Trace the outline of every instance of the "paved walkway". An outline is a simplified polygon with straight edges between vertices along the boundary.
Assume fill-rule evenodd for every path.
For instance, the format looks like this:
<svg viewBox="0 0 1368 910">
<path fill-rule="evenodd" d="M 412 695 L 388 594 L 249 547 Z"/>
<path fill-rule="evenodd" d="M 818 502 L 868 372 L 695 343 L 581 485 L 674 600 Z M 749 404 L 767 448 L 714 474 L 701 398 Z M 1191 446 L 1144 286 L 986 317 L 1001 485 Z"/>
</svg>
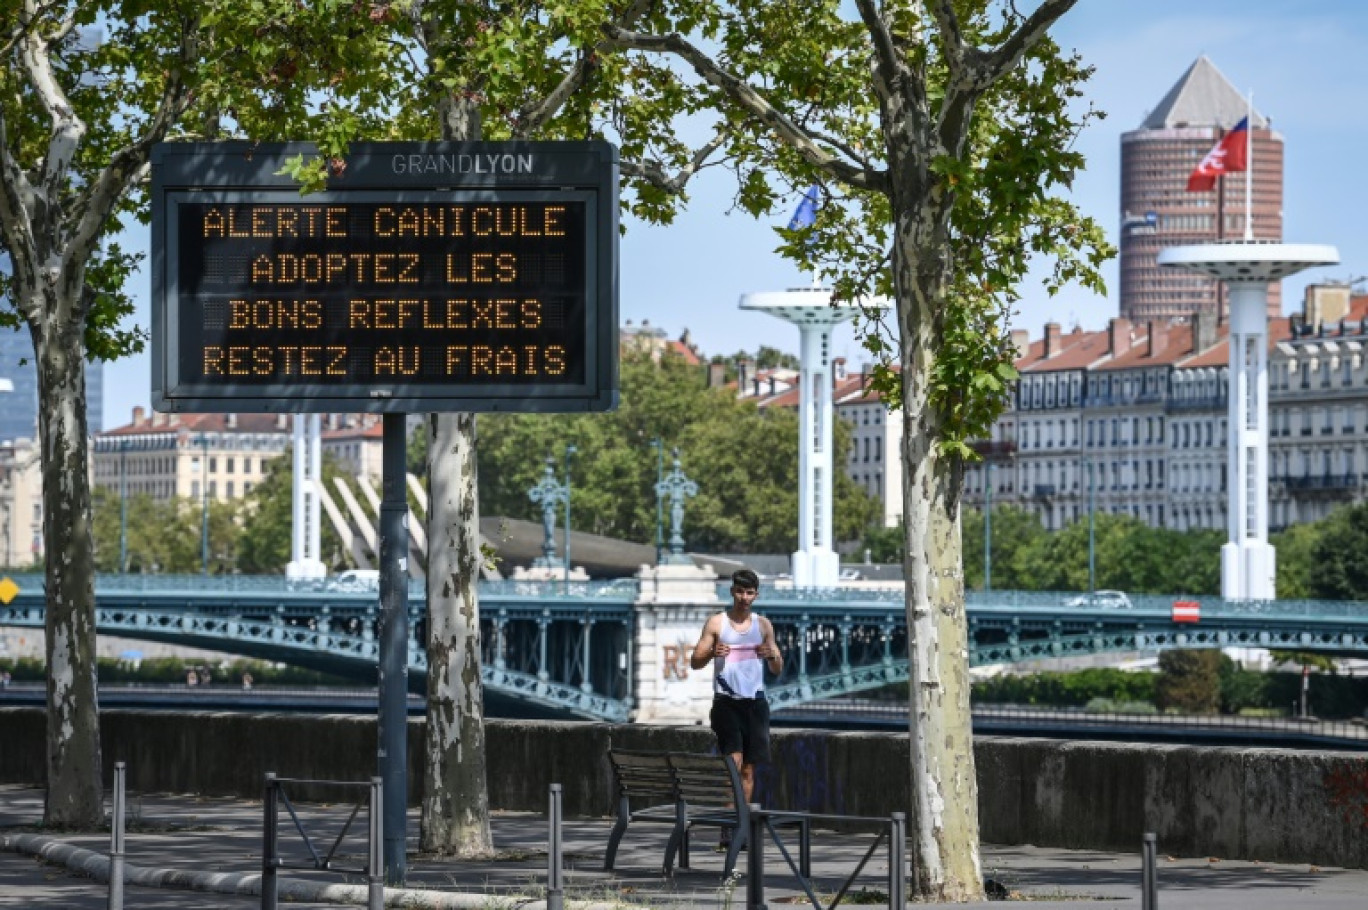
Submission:
<svg viewBox="0 0 1368 910">
<path fill-rule="evenodd" d="M 178 872 L 182 885 L 218 872 L 218 883 L 251 884 L 260 869 L 261 807 L 248 801 L 165 795 L 130 795 L 126 851 L 129 869 L 167 878 Z M 704 848 L 695 850 L 693 867 L 666 878 L 658 872 L 668 826 L 632 826 L 624 840 L 614 874 L 600 871 L 609 820 L 572 820 L 564 828 L 566 888 L 570 906 L 604 908 L 744 908 L 744 882 L 729 888 L 721 882 L 722 858 Z M 1368 872 L 1362 871 L 1203 859 L 1164 859 L 1159 871 L 1161 907 L 1221 910 L 1362 910 L 1368 903 Z M 497 813 L 492 822 L 499 858 L 479 863 L 410 857 L 408 884 L 426 895 L 394 896 L 388 905 L 532 910 L 541 904 L 546 871 L 546 818 L 526 813 Z M 66 866 L 72 857 L 41 859 L 16 851 L 16 843 L 30 851 L 39 843 L 66 845 L 69 855 L 91 850 L 87 863 L 108 849 L 108 835 L 63 835 L 41 831 L 42 792 L 0 785 L 0 888 L 0 906 L 41 910 L 104 910 L 108 886 Z M 1139 910 L 1139 856 L 1025 847 L 984 847 L 984 872 L 1034 907 L 1076 908 L 1100 900 L 1108 910 Z M 819 895 L 829 901 L 872 842 L 872 837 L 818 832 L 814 837 L 814 881 Z M 124 907 L 194 910 L 260 907 L 260 898 L 249 894 L 221 894 L 128 885 Z M 301 898 L 281 905 L 303 908 L 344 907 L 340 894 L 320 894 L 321 887 L 348 880 L 345 876 L 289 870 L 281 876 L 298 885 Z M 776 848 L 767 849 L 766 896 L 770 907 L 803 906 L 807 902 Z M 349 806 L 297 805 L 307 828 L 317 832 L 327 850 L 349 812 Z M 855 883 L 864 904 L 886 900 L 886 853 L 880 848 Z M 364 826 L 342 846 L 340 859 L 359 866 L 364 860 Z M 302 862 L 308 856 L 293 828 L 282 829 L 282 847 L 289 861 Z"/>
</svg>

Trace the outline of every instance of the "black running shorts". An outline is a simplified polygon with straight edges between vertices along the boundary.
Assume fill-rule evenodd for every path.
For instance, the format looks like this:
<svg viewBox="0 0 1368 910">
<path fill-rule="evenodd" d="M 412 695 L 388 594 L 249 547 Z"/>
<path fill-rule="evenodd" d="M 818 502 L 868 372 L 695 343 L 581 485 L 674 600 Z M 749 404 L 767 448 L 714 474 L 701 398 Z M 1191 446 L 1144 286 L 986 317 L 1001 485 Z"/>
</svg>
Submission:
<svg viewBox="0 0 1368 910">
<path fill-rule="evenodd" d="M 770 760 L 770 712 L 768 702 L 762 695 L 753 699 L 738 699 L 719 695 L 715 696 L 710 714 L 711 728 L 717 736 L 719 751 L 725 754 L 741 753 L 745 764 L 752 765 Z"/>
</svg>

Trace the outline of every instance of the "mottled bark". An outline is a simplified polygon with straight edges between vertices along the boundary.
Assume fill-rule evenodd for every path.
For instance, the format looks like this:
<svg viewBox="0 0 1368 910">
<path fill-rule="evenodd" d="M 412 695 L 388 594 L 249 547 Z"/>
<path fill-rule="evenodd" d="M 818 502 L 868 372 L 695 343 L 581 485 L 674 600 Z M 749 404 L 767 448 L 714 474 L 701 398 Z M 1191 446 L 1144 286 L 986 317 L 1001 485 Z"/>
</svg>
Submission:
<svg viewBox="0 0 1368 910">
<path fill-rule="evenodd" d="M 96 640 L 91 496 L 87 466 L 87 423 L 83 344 L 80 329 L 54 325 L 37 336 L 37 363 L 40 395 L 39 424 L 43 478 L 43 522 L 46 557 L 47 765 L 47 794 L 44 824 L 59 828 L 92 829 L 103 823 L 102 781 L 95 671 Z"/>
<path fill-rule="evenodd" d="M 904 484 L 906 606 L 909 649 L 909 718 L 911 777 L 914 802 L 909 818 L 908 839 L 915 879 L 912 892 L 923 901 L 963 901 L 983 899 L 968 667 L 968 632 L 965 606 L 959 507 L 960 465 L 937 451 L 935 442 L 940 436 L 935 413 L 927 404 L 951 271 L 949 261 L 921 261 L 916 251 L 938 248 L 927 241 L 943 233 L 944 225 L 935 204 L 920 206 L 903 224 L 893 261 L 898 293 L 905 417 L 902 444 Z"/>
<path fill-rule="evenodd" d="M 420 849 L 472 857 L 492 852 L 487 791 L 477 584 L 481 555 L 479 547 L 474 414 L 431 415 L 428 419 L 430 497 L 428 585 L 428 691 Z"/>
<path fill-rule="evenodd" d="M 427 571 L 428 632 L 427 637 L 428 677 L 420 850 L 474 857 L 492 854 L 487 788 L 477 581 L 481 562 L 476 454 L 476 423 L 474 414 L 442 414 L 427 417 L 430 502 L 428 521 L 429 553 Z M 438 109 L 443 139 L 472 141 L 481 138 L 478 111 L 471 101 L 448 98 Z"/>
</svg>

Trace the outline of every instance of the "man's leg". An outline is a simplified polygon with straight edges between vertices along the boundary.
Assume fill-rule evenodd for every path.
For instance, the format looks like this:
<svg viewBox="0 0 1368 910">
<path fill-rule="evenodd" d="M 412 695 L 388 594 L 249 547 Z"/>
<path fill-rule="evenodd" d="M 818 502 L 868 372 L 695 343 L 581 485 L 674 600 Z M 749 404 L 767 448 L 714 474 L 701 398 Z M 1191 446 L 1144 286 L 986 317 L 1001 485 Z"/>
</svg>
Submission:
<svg viewBox="0 0 1368 910">
<path fill-rule="evenodd" d="M 743 790 L 747 804 L 751 804 L 754 787 L 754 776 L 755 764 L 745 760 L 741 753 L 735 753 L 732 757 L 738 768 Z"/>
</svg>

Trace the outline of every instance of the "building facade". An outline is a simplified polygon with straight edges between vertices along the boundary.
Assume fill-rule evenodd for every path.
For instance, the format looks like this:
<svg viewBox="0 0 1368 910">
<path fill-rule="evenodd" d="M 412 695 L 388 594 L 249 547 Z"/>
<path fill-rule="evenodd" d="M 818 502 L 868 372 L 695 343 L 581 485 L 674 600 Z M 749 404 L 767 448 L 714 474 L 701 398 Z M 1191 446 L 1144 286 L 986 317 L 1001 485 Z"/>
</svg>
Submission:
<svg viewBox="0 0 1368 910">
<path fill-rule="evenodd" d="M 366 479 L 374 485 L 381 484 L 383 477 L 383 421 L 379 414 L 328 414 L 324 418 L 321 434 L 321 446 L 323 454 L 332 456 L 343 470 L 352 476 Z"/>
<path fill-rule="evenodd" d="M 1154 319 L 1185 318 L 1196 312 L 1220 316 L 1224 309 L 1224 292 L 1218 282 L 1184 270 L 1160 268 L 1157 263 L 1158 252 L 1165 247 L 1243 238 L 1245 227 L 1245 174 L 1237 173 L 1218 179 L 1212 192 L 1188 192 L 1188 176 L 1223 135 L 1249 114 L 1248 103 L 1204 55 L 1189 68 L 1138 128 L 1122 134 L 1119 251 L 1119 314 L 1137 323 Z M 1283 177 L 1283 140 L 1257 110 L 1251 113 L 1253 239 L 1279 241 L 1282 237 Z M 1279 285 L 1269 287 L 1269 314 L 1271 319 L 1282 313 Z"/>
<path fill-rule="evenodd" d="M 161 501 L 177 498 L 200 499 L 206 495 L 221 502 L 245 498 L 267 474 L 267 463 L 283 454 L 292 440 L 290 416 L 269 414 L 145 414 L 141 407 L 133 408 L 133 422 L 96 436 L 90 449 L 94 484 L 132 496 L 144 494 Z"/>
<path fill-rule="evenodd" d="M 1118 316 L 1103 331 L 1062 333 L 1058 324 L 1047 324 L 1040 340 L 1018 339 L 1020 377 L 1011 405 L 996 423 L 991 437 L 975 444 L 983 458 L 967 469 L 963 496 L 970 507 L 1007 504 L 1034 511 L 1047 529 L 1056 530 L 1095 511 L 1130 515 L 1154 527 L 1225 530 L 1227 497 L 1228 343 L 1226 327 L 1204 313 L 1183 322 L 1152 321 L 1138 326 Z M 1301 313 L 1269 321 L 1270 531 L 1324 518 L 1335 506 L 1364 500 L 1368 470 L 1368 296 L 1352 296 L 1347 285 L 1309 286 Z"/>
<path fill-rule="evenodd" d="M 28 568 L 42 561 L 44 551 L 41 459 L 39 449 L 31 439 L 23 438 L 18 440 L 0 441 L 0 568 Z"/>
</svg>

